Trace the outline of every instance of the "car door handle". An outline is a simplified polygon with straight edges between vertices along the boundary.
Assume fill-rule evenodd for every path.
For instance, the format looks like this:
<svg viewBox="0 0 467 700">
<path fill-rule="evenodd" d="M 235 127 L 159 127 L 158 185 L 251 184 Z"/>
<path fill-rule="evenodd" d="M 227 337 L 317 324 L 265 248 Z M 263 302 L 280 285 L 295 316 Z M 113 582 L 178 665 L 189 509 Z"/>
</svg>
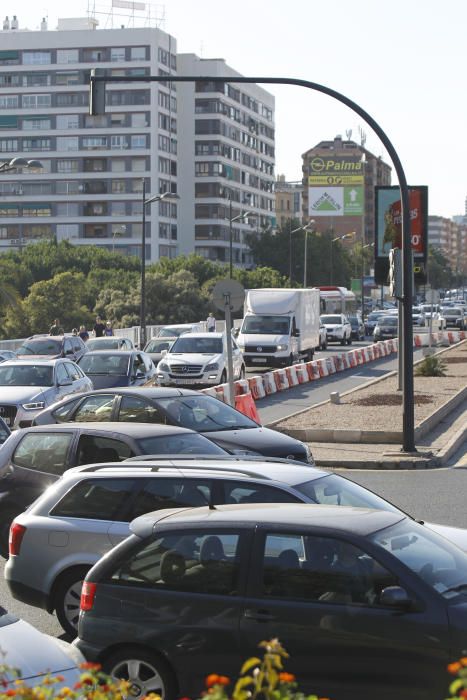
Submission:
<svg viewBox="0 0 467 700">
<path fill-rule="evenodd" d="M 276 619 L 274 615 L 267 610 L 255 609 L 245 609 L 244 613 L 244 617 L 247 619 L 255 620 L 259 622 L 265 622 L 272 621 Z"/>
</svg>

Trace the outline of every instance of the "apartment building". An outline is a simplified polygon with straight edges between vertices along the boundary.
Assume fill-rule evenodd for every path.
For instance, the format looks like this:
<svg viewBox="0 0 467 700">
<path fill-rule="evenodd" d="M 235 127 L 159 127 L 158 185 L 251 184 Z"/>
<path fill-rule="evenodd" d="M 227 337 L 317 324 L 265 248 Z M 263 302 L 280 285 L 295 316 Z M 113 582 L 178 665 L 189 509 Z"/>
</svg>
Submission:
<svg viewBox="0 0 467 700">
<path fill-rule="evenodd" d="M 275 184 L 275 198 L 276 220 L 278 228 L 282 228 L 288 225 L 287 222 L 291 220 L 297 220 L 301 223 L 306 223 L 309 218 L 303 219 L 303 191 L 304 189 L 302 181 L 286 181 L 285 175 L 278 175 Z"/>
<path fill-rule="evenodd" d="M 429 246 L 439 249 L 448 260 L 452 271 L 467 276 L 467 216 L 461 216 L 451 219 L 444 217 L 431 215 L 428 219 L 428 238 Z"/>
<path fill-rule="evenodd" d="M 232 261 L 233 265 L 248 267 L 252 264 L 247 243 L 248 234 L 258 235 L 274 223 L 274 166 L 275 162 L 274 139 L 274 97 L 258 85 L 247 83 L 234 83 L 239 74 L 222 59 L 204 59 L 192 54 L 178 54 L 177 59 L 178 75 L 201 76 L 197 82 L 182 82 L 177 85 L 178 104 L 179 188 L 179 224 L 181 252 L 186 253 L 193 251 L 209 260 L 223 262 Z M 229 82 L 208 79 L 225 76 L 229 77 Z"/>
<path fill-rule="evenodd" d="M 22 29 L 20 16 L 12 21 L 5 19 L 0 37 L 0 163 L 8 163 L 14 158 L 40 160 L 43 169 L 0 168 L 0 251 L 54 236 L 59 240 L 69 239 L 76 244 L 94 244 L 128 254 L 141 255 L 142 235 L 142 196 L 144 179 L 147 196 L 167 191 L 178 192 L 179 153 L 177 147 L 177 85 L 168 83 L 121 82 L 107 83 L 105 116 L 90 116 L 88 112 L 89 75 L 91 69 L 98 67 L 111 76 L 129 77 L 155 75 L 167 76 L 176 74 L 176 39 L 157 28 L 98 29 L 98 22 L 90 18 L 59 20 L 57 30 L 49 30 L 44 19 L 39 32 Z M 177 223 L 179 200 L 166 199 L 147 205 L 146 260 L 155 261 L 164 256 L 173 257 L 188 247 L 180 241 Z M 186 169 L 193 170 L 192 160 Z"/>
</svg>

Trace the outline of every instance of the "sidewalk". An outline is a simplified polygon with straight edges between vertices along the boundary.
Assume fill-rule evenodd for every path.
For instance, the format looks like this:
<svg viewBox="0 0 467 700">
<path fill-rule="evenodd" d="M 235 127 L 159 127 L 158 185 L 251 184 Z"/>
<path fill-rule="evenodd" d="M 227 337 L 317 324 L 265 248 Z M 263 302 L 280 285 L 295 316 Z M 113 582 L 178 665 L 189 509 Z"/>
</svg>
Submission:
<svg viewBox="0 0 467 700">
<path fill-rule="evenodd" d="M 466 400 L 443 420 L 427 435 L 416 443 L 417 453 L 413 454 L 402 453 L 400 446 L 393 444 L 320 443 L 314 442 L 310 444 L 316 465 L 329 468 L 368 469 L 424 469 L 444 466 L 467 439 L 467 402 Z"/>
</svg>

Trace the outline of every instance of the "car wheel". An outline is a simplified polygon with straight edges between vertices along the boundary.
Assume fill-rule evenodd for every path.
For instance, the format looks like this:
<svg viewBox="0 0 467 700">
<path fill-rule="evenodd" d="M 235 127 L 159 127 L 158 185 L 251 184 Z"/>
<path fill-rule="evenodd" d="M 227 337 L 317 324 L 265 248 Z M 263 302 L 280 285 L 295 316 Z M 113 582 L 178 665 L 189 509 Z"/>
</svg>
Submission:
<svg viewBox="0 0 467 700">
<path fill-rule="evenodd" d="M 350 335 L 347 340 L 347 344 L 350 346 L 352 343 L 352 338 Z"/>
<path fill-rule="evenodd" d="M 221 375 L 220 383 L 223 384 L 227 382 L 227 373 L 225 369 L 224 369 Z"/>
<path fill-rule="evenodd" d="M 176 693 L 176 684 L 173 673 L 166 663 L 162 658 L 143 649 L 129 647 L 120 650 L 106 658 L 103 663 L 103 670 L 113 677 L 129 681 L 130 685 L 129 696 L 134 700 L 144 697 L 153 693 L 158 695 L 164 700 L 174 700 Z"/>
<path fill-rule="evenodd" d="M 76 568 L 63 574 L 57 581 L 53 598 L 54 607 L 59 622 L 66 633 L 76 638 L 77 633 L 80 604 L 81 589 L 83 581 L 89 569 L 87 568 Z"/>
<path fill-rule="evenodd" d="M 14 519 L 19 512 L 21 512 L 21 509 L 15 510 L 7 509 L 1 512 L 0 521 L 0 554 L 3 558 L 7 559 L 9 555 L 9 532 L 11 524 Z"/>
<path fill-rule="evenodd" d="M 346 340 L 345 335 L 340 342 L 340 345 L 343 346 L 346 344 Z"/>
</svg>

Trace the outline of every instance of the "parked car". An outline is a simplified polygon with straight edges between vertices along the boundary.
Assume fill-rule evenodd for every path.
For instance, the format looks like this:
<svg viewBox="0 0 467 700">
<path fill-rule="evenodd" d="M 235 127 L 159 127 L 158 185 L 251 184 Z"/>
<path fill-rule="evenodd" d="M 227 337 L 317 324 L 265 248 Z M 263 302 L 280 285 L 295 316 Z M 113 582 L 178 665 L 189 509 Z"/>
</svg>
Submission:
<svg viewBox="0 0 467 700">
<path fill-rule="evenodd" d="M 326 327 L 320 320 L 319 331 L 319 346 L 315 349 L 326 350 L 327 348 L 327 332 Z"/>
<path fill-rule="evenodd" d="M 6 361 L 0 364 L 0 415 L 10 428 L 25 427 L 31 424 L 36 414 L 58 400 L 68 395 L 90 390 L 94 387 L 92 382 L 75 363 L 67 359 L 18 360 Z"/>
<path fill-rule="evenodd" d="M 287 503 L 296 502 L 350 505 L 388 510 L 404 515 L 391 504 L 346 478 L 320 470 L 284 461 L 251 461 L 213 456 L 209 459 L 198 457 L 165 459 L 141 458 L 117 465 L 100 465 L 84 466 L 68 471 L 55 486 L 47 491 L 23 514 L 16 518 L 11 531 L 10 558 L 6 566 L 6 578 L 13 596 L 24 602 L 56 612 L 62 626 L 71 634 L 76 630 L 80 588 L 85 573 L 100 557 L 129 534 L 129 521 L 146 512 L 176 507 L 211 505 L 211 509 L 227 503 Z M 467 532 L 461 529 L 430 525 L 449 533 L 467 548 Z M 62 544 L 57 546 L 58 536 Z"/>
<path fill-rule="evenodd" d="M 148 341 L 144 349 L 144 350 L 151 358 L 156 367 L 163 357 L 169 350 L 173 343 L 177 338 L 179 336 L 172 336 L 172 337 L 163 335 L 155 337 Z"/>
<path fill-rule="evenodd" d="M 143 352 L 135 350 L 95 350 L 87 353 L 80 360 L 78 364 L 86 375 L 91 379 L 96 389 L 124 386 L 138 386 L 144 384 L 155 376 L 156 369 L 150 357 Z"/>
<path fill-rule="evenodd" d="M 159 363 L 157 367 L 157 378 L 160 385 L 165 386 L 185 386 L 189 385 L 212 386 L 227 382 L 227 350 L 225 334 L 216 332 L 207 332 L 205 333 L 197 333 L 183 334 L 174 342 L 169 351 Z M 235 340 L 231 337 L 232 347 L 233 371 L 234 379 L 245 378 L 245 366 L 243 356 Z"/>
<path fill-rule="evenodd" d="M 203 324 L 199 323 L 189 323 L 185 324 L 176 324 L 163 326 L 157 331 L 156 337 L 178 337 L 181 335 L 188 333 L 197 333 L 203 331 Z"/>
<path fill-rule="evenodd" d="M 5 421 L 0 415 L 0 445 L 4 443 L 11 433 L 11 431 Z M 3 407 L 0 407 L 0 413 L 1 415 L 2 409 Z"/>
<path fill-rule="evenodd" d="M 102 336 L 104 337 L 90 338 L 86 343 L 87 351 L 102 350 L 135 350 L 135 347 L 133 343 L 130 339 L 117 336 Z"/>
<path fill-rule="evenodd" d="M 381 316 L 378 321 L 374 328 L 373 337 L 374 341 L 378 341 L 390 339 L 398 337 L 398 320 L 397 316 L 393 315 L 389 315 L 387 316 Z"/>
<path fill-rule="evenodd" d="M 347 316 L 343 314 L 329 314 L 325 315 L 321 315 L 320 320 L 326 328 L 327 332 L 327 342 L 340 342 L 341 345 L 350 344 L 352 343 L 352 330 L 351 325 Z"/>
<path fill-rule="evenodd" d="M 452 327 L 456 328 L 460 330 L 465 330 L 467 327 L 467 321 L 463 307 L 442 307 L 442 314 L 445 319 L 447 328 Z"/>
<path fill-rule="evenodd" d="M 365 327 L 363 322 L 361 316 L 355 315 L 351 315 L 348 317 L 351 327 L 351 337 L 357 341 L 365 339 Z"/>
<path fill-rule="evenodd" d="M 60 336 L 38 335 L 32 336 L 23 342 L 21 346 L 16 351 L 17 357 L 21 359 L 43 358 L 56 358 L 65 357 L 76 362 L 87 352 L 87 346 L 79 336 L 64 334 L 66 335 Z"/>
<path fill-rule="evenodd" d="M 366 319 L 365 324 L 366 335 L 373 335 L 374 329 L 376 325 L 378 319 L 383 315 L 381 311 L 374 311 L 369 314 Z"/>
<path fill-rule="evenodd" d="M 242 413 L 213 397 L 189 389 L 159 388 L 148 387 L 143 389 L 122 389 L 93 391 L 71 400 L 65 400 L 36 416 L 34 423 L 40 425 L 70 421 L 92 421 L 99 420 L 99 416 L 104 415 L 106 420 L 159 423 L 187 427 L 204 435 L 228 451 L 245 454 L 294 459 L 313 464 L 311 449 L 304 443 L 277 431 L 263 427 Z"/>
<path fill-rule="evenodd" d="M 0 350 L 0 363 L 5 361 L 14 359 L 17 357 L 16 352 L 9 350 L 2 350 L 4 349 Z"/>
<path fill-rule="evenodd" d="M 256 655 L 260 641 L 276 636 L 290 653 L 287 669 L 298 678 L 301 690 L 341 700 L 369 697 L 438 700 L 446 694 L 446 663 L 461 656 L 467 644 L 467 555 L 442 537 L 401 514 L 367 509 L 295 504 L 260 504 L 172 510 L 144 515 L 131 523 L 132 535 L 102 559 L 88 572 L 82 589 L 78 647 L 90 661 L 102 662 L 105 671 L 131 681 L 135 697 L 143 696 L 148 686 L 166 700 L 181 696 L 198 697 L 209 671 L 235 678 L 243 660 Z"/>
<path fill-rule="evenodd" d="M 53 686 L 53 689 L 59 691 L 64 687 L 73 688 L 80 678 L 82 671 L 79 667 L 85 662 L 85 658 L 77 648 L 66 642 L 41 632 L 27 622 L 8 612 L 4 607 L 0 606 L 0 647 L 2 655 L 2 670 L 1 674 L 2 692 L 3 697 L 14 691 L 13 696 L 20 697 L 22 693 L 17 684 L 18 681 L 29 687 L 37 686 L 43 683 L 47 675 L 54 677 L 61 676 Z"/>
<path fill-rule="evenodd" d="M 173 455 L 189 454 L 227 456 L 226 451 L 200 434 L 184 428 L 172 426 L 132 423 L 115 425 L 111 423 L 68 423 L 64 425 L 32 427 L 15 431 L 3 445 L 0 454 L 0 554 L 6 557 L 8 553 L 8 532 L 14 517 L 25 509 L 67 470 L 75 466 L 97 462 L 119 462 L 135 456 L 168 454 Z"/>
</svg>

